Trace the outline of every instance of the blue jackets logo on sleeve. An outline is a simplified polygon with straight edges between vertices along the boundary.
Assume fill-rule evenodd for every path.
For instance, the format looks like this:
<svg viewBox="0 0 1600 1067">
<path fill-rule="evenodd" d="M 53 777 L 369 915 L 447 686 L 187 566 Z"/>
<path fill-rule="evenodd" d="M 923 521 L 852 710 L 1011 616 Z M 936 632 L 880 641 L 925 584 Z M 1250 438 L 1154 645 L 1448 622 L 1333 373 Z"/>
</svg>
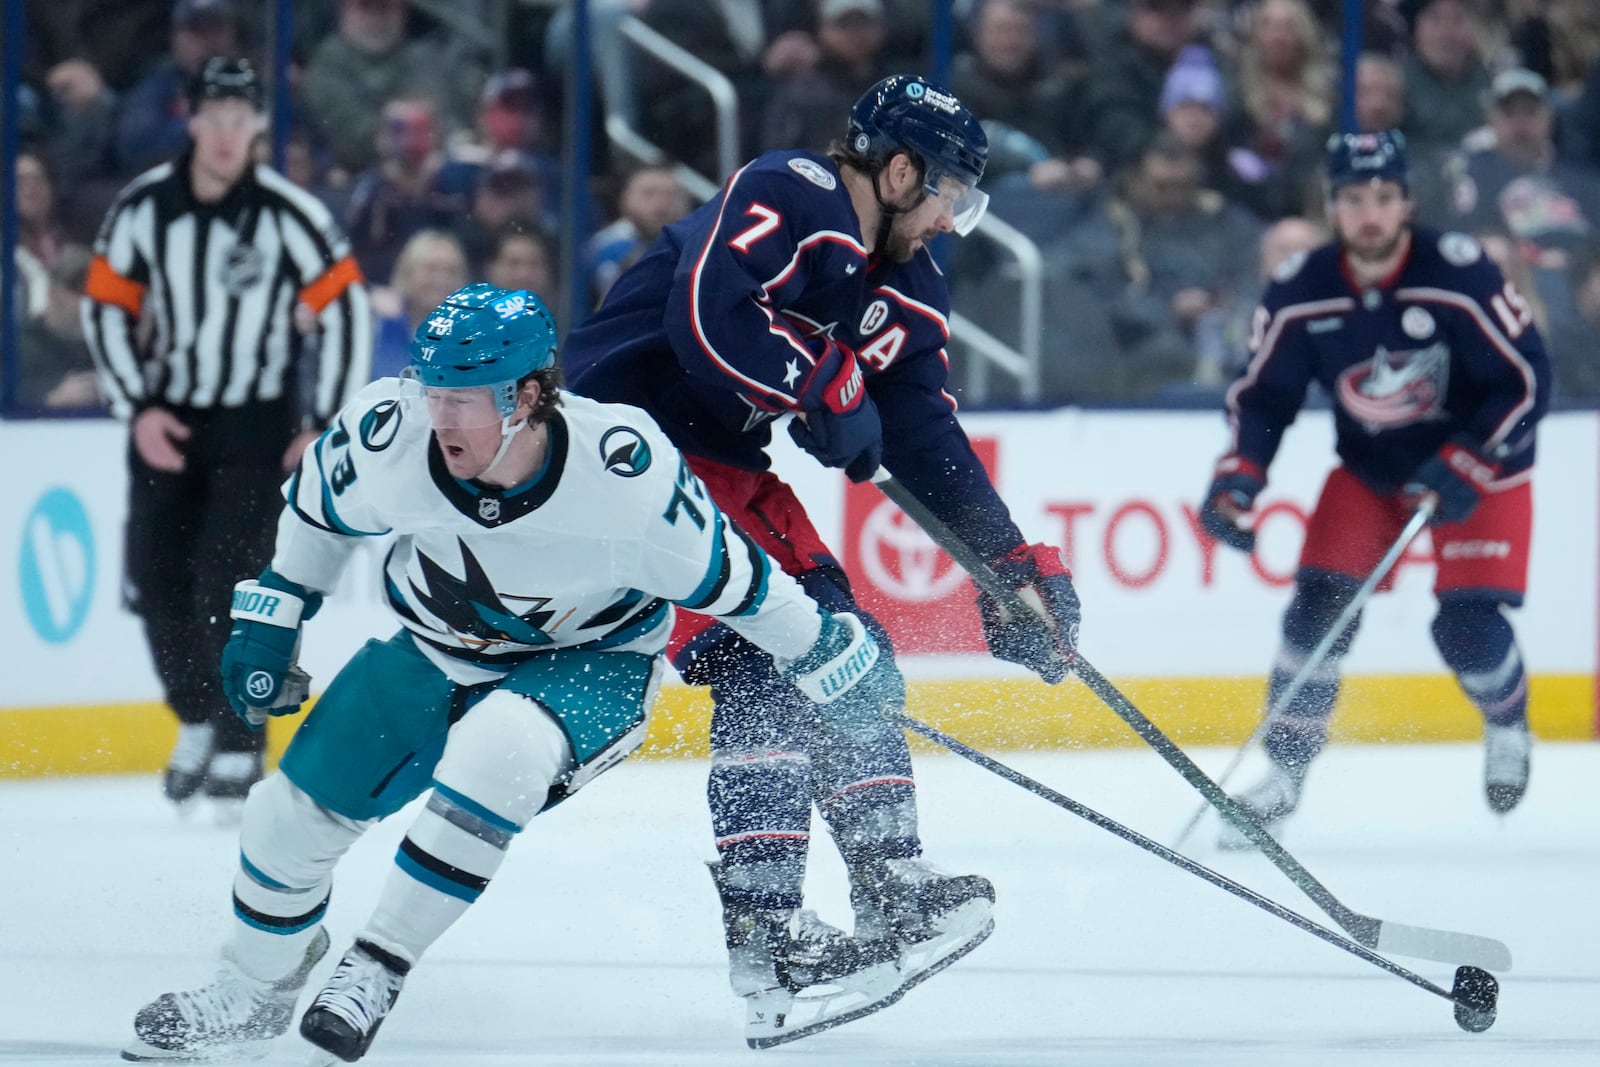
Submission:
<svg viewBox="0 0 1600 1067">
<path fill-rule="evenodd" d="M 608 430 L 602 438 L 599 451 L 606 470 L 621 477 L 632 478 L 643 474 L 650 466 L 652 459 L 650 447 L 636 431 L 629 427 L 617 426 Z"/>
</svg>

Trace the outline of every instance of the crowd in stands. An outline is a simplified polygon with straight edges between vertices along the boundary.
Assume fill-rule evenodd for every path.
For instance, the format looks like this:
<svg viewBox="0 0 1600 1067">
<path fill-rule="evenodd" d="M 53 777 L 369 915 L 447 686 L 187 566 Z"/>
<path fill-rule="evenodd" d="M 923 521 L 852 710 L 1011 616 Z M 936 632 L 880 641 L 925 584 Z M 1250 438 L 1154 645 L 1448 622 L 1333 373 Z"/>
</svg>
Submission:
<svg viewBox="0 0 1600 1067">
<path fill-rule="evenodd" d="M 566 68 L 572 53 L 571 7 L 551 0 L 294 0 L 282 169 L 332 208 L 376 292 L 376 373 L 393 372 L 421 312 L 468 278 L 536 288 L 553 308 L 566 309 L 568 285 L 595 301 L 662 228 L 694 206 L 684 168 L 720 183 L 712 100 L 701 88 L 621 40 L 622 21 L 633 17 L 727 76 L 737 89 L 740 160 L 768 148 L 828 149 L 858 93 L 888 72 L 929 70 L 934 6 L 922 0 L 591 0 L 598 99 L 590 220 L 561 217 Z M 1044 402 L 1212 402 L 1242 365 L 1249 312 L 1274 262 L 1325 239 L 1319 171 L 1324 141 L 1339 125 L 1341 0 L 955 0 L 956 38 L 948 79 L 989 132 L 991 210 L 1038 245 L 1044 262 Z M 1419 222 L 1476 234 L 1528 297 L 1553 351 L 1561 399 L 1600 400 L 1600 4 L 1591 0 L 1366 0 L 1354 121 L 1360 129 L 1402 128 L 1411 147 Z M 138 172 L 185 150 L 184 85 L 207 56 L 244 54 L 266 63 L 272 5 L 226 0 L 58 0 L 26 4 L 16 166 L 19 308 L 26 358 L 18 401 L 71 408 L 93 400 L 74 308 L 94 230 L 116 191 Z M 1017 341 L 1018 275 L 1003 244 L 972 237 L 944 250 L 957 308 L 1003 340 Z M 620 117 L 662 153 L 638 160 L 607 140 L 606 116 Z M 556 276 L 562 229 L 587 237 L 581 278 Z M 1016 398 L 1016 385 L 991 377 L 993 402 Z"/>
</svg>

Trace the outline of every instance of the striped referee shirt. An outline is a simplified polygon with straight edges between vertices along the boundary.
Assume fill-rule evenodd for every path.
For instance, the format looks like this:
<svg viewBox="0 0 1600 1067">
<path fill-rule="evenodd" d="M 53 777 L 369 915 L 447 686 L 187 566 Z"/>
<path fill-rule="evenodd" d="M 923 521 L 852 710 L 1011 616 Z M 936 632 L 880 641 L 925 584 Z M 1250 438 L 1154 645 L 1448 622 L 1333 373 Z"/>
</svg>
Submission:
<svg viewBox="0 0 1600 1067">
<path fill-rule="evenodd" d="M 266 166 L 250 168 L 219 202 L 203 203 L 192 197 L 188 155 L 144 172 L 121 192 L 102 225 L 87 279 L 80 315 L 111 413 L 125 421 L 140 409 L 156 404 L 202 408 L 235 408 L 296 393 L 295 365 L 305 340 L 295 323 L 297 303 L 317 317 L 321 338 L 316 385 L 306 411 L 322 426 L 368 381 L 371 357 L 371 314 L 365 285 L 348 243 L 321 202 Z"/>
</svg>

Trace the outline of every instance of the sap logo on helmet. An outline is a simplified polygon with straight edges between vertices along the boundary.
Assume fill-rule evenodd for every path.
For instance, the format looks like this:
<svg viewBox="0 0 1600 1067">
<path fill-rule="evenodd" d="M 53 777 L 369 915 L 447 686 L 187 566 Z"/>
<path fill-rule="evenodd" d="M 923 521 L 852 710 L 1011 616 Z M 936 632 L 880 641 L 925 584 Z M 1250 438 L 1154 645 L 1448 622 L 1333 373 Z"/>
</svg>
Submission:
<svg viewBox="0 0 1600 1067">
<path fill-rule="evenodd" d="M 859 325 L 858 331 L 863 337 L 873 334 L 887 321 L 889 314 L 888 304 L 883 300 L 875 300 L 866 308 Z"/>
<path fill-rule="evenodd" d="M 508 320 L 523 314 L 527 307 L 527 301 L 525 296 L 521 294 L 513 294 L 495 302 L 492 307 L 502 320 Z"/>
<path fill-rule="evenodd" d="M 453 327 L 453 320 L 448 316 L 441 315 L 431 318 L 428 322 L 429 332 L 440 337 L 449 335 Z"/>
<path fill-rule="evenodd" d="M 814 184 L 826 190 L 833 190 L 837 184 L 836 180 L 832 174 L 820 164 L 813 160 L 801 157 L 797 157 L 789 160 L 787 165 L 794 171 Z"/>
<path fill-rule="evenodd" d="M 599 450 L 605 469 L 609 472 L 625 478 L 633 478 L 642 474 L 651 466 L 652 454 L 649 445 L 635 429 L 624 426 L 611 427 L 603 436 Z"/>
<path fill-rule="evenodd" d="M 1410 307 L 1403 313 L 1401 321 L 1402 329 L 1408 337 L 1418 340 L 1425 339 L 1433 334 L 1437 326 L 1432 316 L 1426 309 L 1419 307 Z"/>
</svg>

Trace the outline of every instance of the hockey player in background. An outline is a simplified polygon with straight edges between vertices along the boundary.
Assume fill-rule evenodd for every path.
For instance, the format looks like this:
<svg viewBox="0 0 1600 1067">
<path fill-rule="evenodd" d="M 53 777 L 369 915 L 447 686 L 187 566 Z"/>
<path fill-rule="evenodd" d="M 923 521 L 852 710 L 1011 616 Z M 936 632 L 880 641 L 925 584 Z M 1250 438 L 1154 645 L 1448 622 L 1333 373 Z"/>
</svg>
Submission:
<svg viewBox="0 0 1600 1067">
<path fill-rule="evenodd" d="M 641 406 L 655 417 L 719 504 L 824 606 L 860 615 L 845 574 L 790 488 L 768 469 L 772 422 L 791 415 L 788 432 L 811 456 L 860 483 L 882 465 L 972 546 L 1036 611 L 1026 619 L 1010 618 L 987 596 L 979 601 L 990 650 L 1057 683 L 1067 675 L 1079 624 L 1079 602 L 1057 548 L 1025 542 L 955 417 L 955 400 L 946 392 L 949 291 L 926 245 L 944 232 L 968 233 L 988 201 L 977 188 L 988 154 L 983 129 L 958 99 L 918 76 L 894 76 L 874 85 L 852 108 L 843 140 L 826 155 L 803 151 L 766 152 L 733 175 L 719 196 L 668 229 L 614 285 L 599 309 L 569 337 L 565 361 L 574 389 L 588 396 Z M 979 875 L 949 876 L 922 858 L 911 763 L 903 731 L 888 723 L 842 733 L 758 648 L 713 618 L 684 616 L 673 639 L 672 660 L 688 683 L 711 686 L 713 710 L 708 795 L 719 862 L 712 869 L 722 903 L 733 990 L 746 1001 L 746 1040 L 756 1048 L 794 1039 L 865 1013 L 845 999 L 793 1011 L 785 985 L 788 933 L 799 914 L 813 803 L 825 820 L 849 870 L 857 941 L 893 945 L 905 990 L 975 947 L 992 929 L 993 886 Z M 889 640 L 876 621 L 863 615 L 884 649 Z"/>
<path fill-rule="evenodd" d="M 642 412 L 562 393 L 551 317 L 537 296 L 475 284 L 453 294 L 418 328 L 407 379 L 383 379 L 366 388 L 313 445 L 289 482 L 270 568 L 236 587 L 221 674 L 228 699 L 252 727 L 299 707 L 309 682 L 295 664 L 301 633 L 363 537 L 393 533 L 383 587 L 401 629 L 387 640 L 371 639 L 340 671 L 295 735 L 279 769 L 251 791 L 244 810 L 232 929 L 218 978 L 197 990 L 164 994 L 138 1012 L 127 1060 L 177 1060 L 255 1053 L 287 1030 L 301 986 L 331 941 L 323 925 L 334 865 L 365 829 L 425 792 L 429 797 L 402 841 L 377 907 L 301 1020 L 299 1033 L 331 1058 L 361 1059 L 422 953 L 484 892 L 516 834 L 540 811 L 568 797 L 641 744 L 677 603 L 722 619 L 773 657 L 785 679 L 818 701 L 819 719 L 840 732 L 876 730 L 879 712 L 904 700 L 900 674 L 856 616 L 821 609 L 721 511 L 675 449 Z M 796 989 L 844 975 L 887 996 L 900 982 L 890 955 L 863 961 L 849 939 L 810 936 L 788 962 Z"/>
<path fill-rule="evenodd" d="M 1267 470 L 1312 381 L 1318 382 L 1333 402 L 1339 465 L 1329 474 L 1309 523 L 1269 688 L 1269 706 L 1298 672 L 1427 493 L 1437 501 L 1432 526 L 1438 607 L 1430 632 L 1439 652 L 1485 720 L 1485 791 L 1490 808 L 1504 815 L 1521 801 L 1530 775 L 1526 669 L 1503 609 L 1521 605 L 1525 590 L 1532 516 L 1531 480 L 1537 423 L 1546 409 L 1551 385 L 1546 351 L 1524 300 L 1469 236 L 1413 227 L 1404 138 L 1392 131 L 1333 136 L 1327 154 L 1328 214 L 1337 240 L 1282 264 L 1254 316 L 1249 366 L 1226 396 L 1233 437 L 1202 503 L 1201 522 L 1212 536 L 1236 549 L 1253 550 L 1255 533 L 1243 521 L 1266 482 Z M 1269 723 L 1264 742 L 1272 766 L 1265 779 L 1236 799 L 1270 828 L 1296 809 L 1310 763 L 1324 745 L 1339 686 L 1340 664 L 1360 621 L 1357 615 L 1295 698 Z M 1229 827 L 1222 845 L 1244 848 L 1244 838 Z"/>
</svg>

